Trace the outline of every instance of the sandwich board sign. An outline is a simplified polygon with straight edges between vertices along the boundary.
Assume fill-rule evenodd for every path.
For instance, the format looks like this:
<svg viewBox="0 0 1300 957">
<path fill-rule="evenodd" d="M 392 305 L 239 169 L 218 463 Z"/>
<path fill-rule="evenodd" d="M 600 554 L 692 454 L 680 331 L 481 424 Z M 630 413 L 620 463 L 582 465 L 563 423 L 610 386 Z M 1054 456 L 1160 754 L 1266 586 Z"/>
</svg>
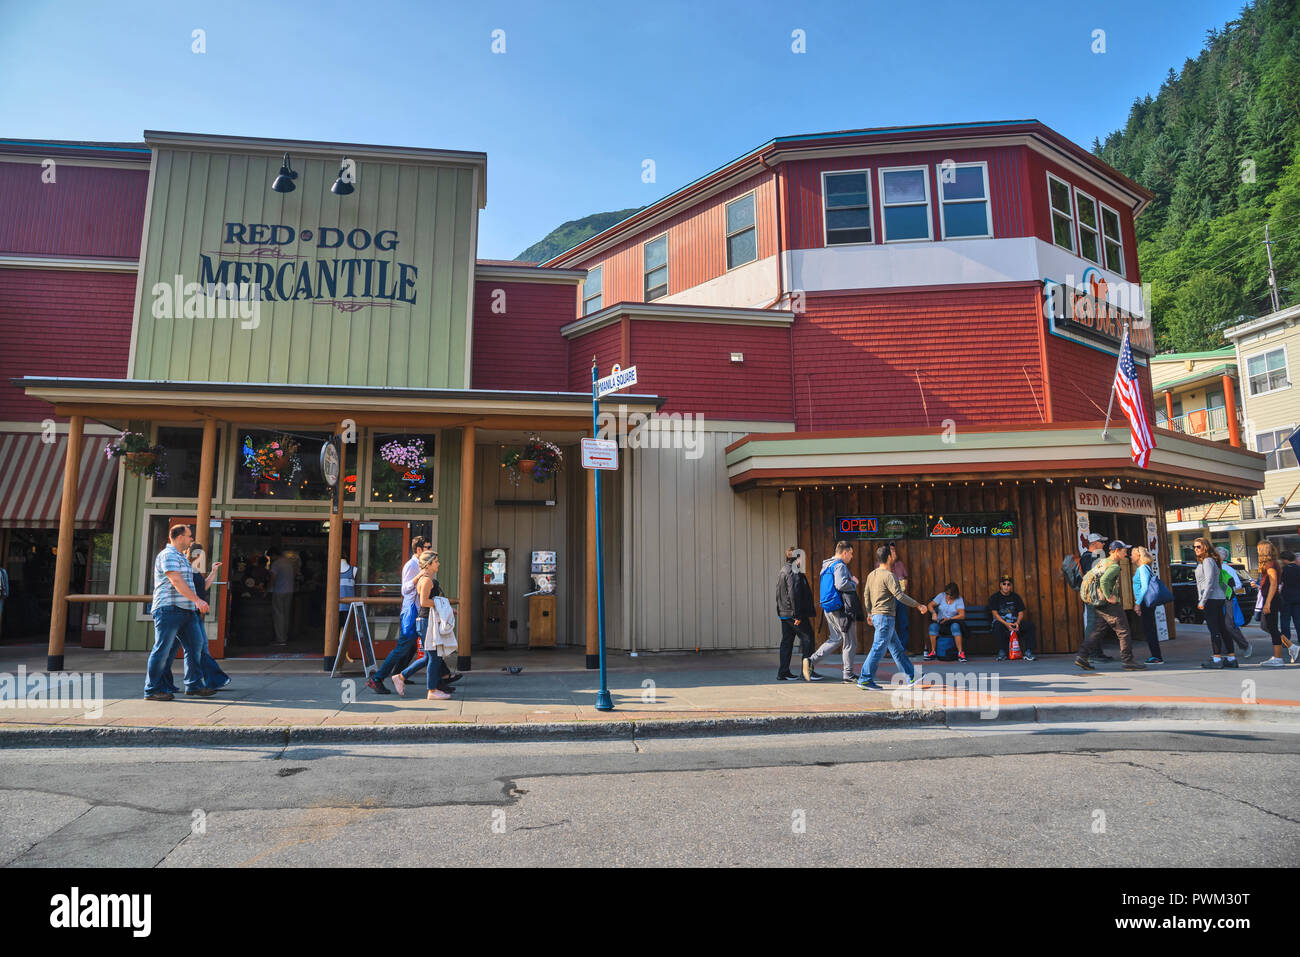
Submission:
<svg viewBox="0 0 1300 957">
<path fill-rule="evenodd" d="M 365 604 L 361 602 L 354 602 L 349 605 L 349 609 L 342 629 L 335 661 L 330 676 L 334 677 L 339 670 L 350 640 L 356 638 L 360 647 L 364 676 L 368 677 L 372 672 L 376 672 L 378 668 Z"/>
<path fill-rule="evenodd" d="M 583 437 L 581 441 L 581 464 L 584 469 L 618 470 L 618 447 L 616 441 Z"/>
</svg>

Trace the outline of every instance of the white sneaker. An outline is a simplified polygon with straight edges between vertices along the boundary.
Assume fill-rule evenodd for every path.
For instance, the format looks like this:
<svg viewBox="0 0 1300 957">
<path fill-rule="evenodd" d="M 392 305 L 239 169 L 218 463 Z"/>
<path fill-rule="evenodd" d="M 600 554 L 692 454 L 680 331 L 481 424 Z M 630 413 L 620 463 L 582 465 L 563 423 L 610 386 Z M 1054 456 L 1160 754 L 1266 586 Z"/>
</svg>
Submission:
<svg viewBox="0 0 1300 957">
<path fill-rule="evenodd" d="M 1289 649 L 1289 653 L 1292 663 L 1295 663 L 1300 655 L 1300 641 L 1292 643 Z"/>
<path fill-rule="evenodd" d="M 1260 663 L 1260 667 L 1284 667 L 1286 663 L 1280 657 L 1272 657 L 1267 660 Z"/>
</svg>

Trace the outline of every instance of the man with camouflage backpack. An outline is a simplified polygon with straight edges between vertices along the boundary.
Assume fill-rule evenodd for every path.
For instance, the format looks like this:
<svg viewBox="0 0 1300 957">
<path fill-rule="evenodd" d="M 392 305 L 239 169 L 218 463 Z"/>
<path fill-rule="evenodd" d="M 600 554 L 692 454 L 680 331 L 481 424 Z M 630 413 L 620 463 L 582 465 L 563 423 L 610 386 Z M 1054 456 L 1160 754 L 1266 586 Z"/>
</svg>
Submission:
<svg viewBox="0 0 1300 957">
<path fill-rule="evenodd" d="M 1074 663 L 1085 672 L 1097 670 L 1090 660 L 1099 649 L 1102 636 L 1107 626 L 1113 629 L 1119 639 L 1121 660 L 1124 670 L 1145 670 L 1146 666 L 1134 660 L 1131 635 L 1128 628 L 1120 581 L 1121 568 L 1118 560 L 1126 557 L 1129 545 L 1117 540 L 1110 543 L 1109 557 L 1095 561 L 1085 575 L 1080 586 L 1080 598 L 1096 611 Z"/>
</svg>

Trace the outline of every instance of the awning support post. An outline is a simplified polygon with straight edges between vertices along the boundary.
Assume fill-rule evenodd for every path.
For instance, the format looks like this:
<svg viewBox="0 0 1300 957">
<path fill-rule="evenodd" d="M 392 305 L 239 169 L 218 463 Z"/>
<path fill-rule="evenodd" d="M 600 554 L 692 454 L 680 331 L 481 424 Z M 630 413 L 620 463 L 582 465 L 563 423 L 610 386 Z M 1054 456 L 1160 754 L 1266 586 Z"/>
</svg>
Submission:
<svg viewBox="0 0 1300 957">
<path fill-rule="evenodd" d="M 64 671 L 64 652 L 68 611 L 67 597 L 70 592 L 70 579 L 73 555 L 73 534 L 77 506 L 84 421 L 82 415 L 72 415 L 69 422 L 63 489 L 60 514 L 57 553 L 47 661 L 47 672 Z"/>
</svg>

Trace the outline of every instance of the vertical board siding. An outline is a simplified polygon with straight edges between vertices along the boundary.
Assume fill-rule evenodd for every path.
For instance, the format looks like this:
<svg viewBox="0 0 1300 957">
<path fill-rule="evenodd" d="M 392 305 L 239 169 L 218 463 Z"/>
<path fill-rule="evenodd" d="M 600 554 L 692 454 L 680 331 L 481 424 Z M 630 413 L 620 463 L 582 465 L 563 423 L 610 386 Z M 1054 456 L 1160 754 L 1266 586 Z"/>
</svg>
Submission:
<svg viewBox="0 0 1300 957">
<path fill-rule="evenodd" d="M 147 167 L 139 169 L 90 167 L 60 163 L 56 158 L 53 183 L 42 182 L 43 169 L 39 162 L 0 162 L 0 253 L 16 255 L 44 255 L 83 258 L 136 260 L 139 255 L 149 174 Z"/>
<path fill-rule="evenodd" d="M 136 278 L 134 274 L 30 269 L 0 269 L 0 421 L 42 420 L 53 411 L 48 403 L 26 396 L 21 389 L 11 384 L 11 379 L 26 376 L 122 378 L 126 375 Z"/>
<path fill-rule="evenodd" d="M 577 294 L 575 285 L 552 283 L 502 282 L 482 279 L 475 284 L 473 344 L 473 389 L 569 391 L 567 343 L 558 330 L 573 320 Z M 503 297 L 505 312 L 493 312 L 493 304 L 499 289 Z"/>
<path fill-rule="evenodd" d="M 794 414 L 799 430 L 913 427 L 939 429 L 946 418 L 958 423 L 985 424 L 1042 421 L 1039 409 L 1046 413 L 1042 363 L 1039 349 L 1040 295 L 1037 286 L 809 295 L 805 313 L 797 318 L 792 328 L 795 355 Z"/>
<path fill-rule="evenodd" d="M 604 265 L 602 277 L 603 307 L 622 302 L 644 302 L 644 280 L 643 244 L 666 233 L 668 237 L 668 295 L 674 295 L 726 273 L 725 205 L 749 192 L 755 192 L 755 218 L 757 233 L 757 260 L 776 254 L 775 176 L 765 171 L 648 229 L 636 232 L 609 250 L 573 264 L 574 268 L 593 269 Z"/>
<path fill-rule="evenodd" d="M 795 496 L 768 489 L 734 493 L 726 478 L 723 449 L 741 433 L 705 432 L 702 459 L 688 460 L 681 449 L 636 449 L 628 455 L 633 471 L 632 625 L 635 648 L 646 652 L 770 648 L 779 645 L 780 631 L 775 612 L 775 575 L 795 534 Z M 617 648 L 629 647 L 622 635 Z"/>
<path fill-rule="evenodd" d="M 823 561 L 833 555 L 836 515 L 904 512 L 930 514 L 1014 510 L 1020 522 L 1019 537 L 1013 539 L 903 540 L 898 548 L 909 575 L 908 594 L 920 601 L 929 601 L 952 580 L 969 606 L 986 606 L 998 589 L 996 584 L 1003 573 L 1012 575 L 1016 592 L 1025 600 L 1029 619 L 1037 627 L 1039 650 L 1048 653 L 1076 652 L 1082 639 L 1082 606 L 1077 593 L 1067 586 L 1058 565 L 1073 546 L 1074 512 L 1070 484 L 993 484 L 984 486 L 956 483 L 954 487 L 817 489 L 798 492 L 798 544 L 808 550 L 810 574 L 814 595 L 818 595 L 818 571 Z M 853 574 L 864 580 L 874 565 L 873 549 L 882 542 L 854 541 Z M 920 649 L 928 628 L 928 619 L 913 610 L 910 617 L 909 648 Z M 997 652 L 991 635 L 976 636 L 969 645 L 980 657 Z M 874 632 L 867 621 L 860 626 L 863 648 L 870 647 Z"/>
<path fill-rule="evenodd" d="M 786 239 L 788 249 L 820 248 L 824 245 L 822 173 L 840 170 L 870 170 L 873 240 L 881 242 L 881 201 L 878 171 L 884 167 L 927 166 L 930 189 L 933 237 L 937 241 L 941 237 L 936 166 L 949 158 L 956 163 L 984 161 L 988 163 L 989 188 L 994 238 L 1002 238 L 1032 235 L 1029 202 L 1021 187 L 1026 151 L 1025 147 L 998 147 L 896 152 L 796 161 L 784 164 Z"/>
<path fill-rule="evenodd" d="M 294 159 L 300 174 L 295 192 L 280 195 L 269 188 L 279 166 L 279 158 L 165 149 L 158 151 L 149 233 L 143 262 L 144 292 L 139 308 L 133 377 L 148 379 L 310 383 L 427 388 L 468 388 L 466 363 L 473 233 L 477 212 L 472 169 L 363 161 L 358 166 L 357 192 L 342 198 L 329 192 L 337 173 L 337 162 L 321 158 Z M 238 245 L 224 243 L 226 222 L 276 224 L 311 230 L 314 237 L 278 247 L 290 259 L 254 257 L 248 244 L 241 261 L 274 264 L 350 258 L 413 264 L 417 270 L 414 304 L 376 300 L 353 312 L 340 311 L 318 290 L 319 300 L 262 301 L 257 327 L 245 329 L 239 318 L 154 318 L 154 283 L 200 282 L 201 254 L 234 260 Z M 357 252 L 344 243 L 337 251 L 318 247 L 321 227 L 368 230 L 371 246 Z M 390 229 L 398 232 L 394 250 L 375 250 L 373 235 Z"/>
</svg>

